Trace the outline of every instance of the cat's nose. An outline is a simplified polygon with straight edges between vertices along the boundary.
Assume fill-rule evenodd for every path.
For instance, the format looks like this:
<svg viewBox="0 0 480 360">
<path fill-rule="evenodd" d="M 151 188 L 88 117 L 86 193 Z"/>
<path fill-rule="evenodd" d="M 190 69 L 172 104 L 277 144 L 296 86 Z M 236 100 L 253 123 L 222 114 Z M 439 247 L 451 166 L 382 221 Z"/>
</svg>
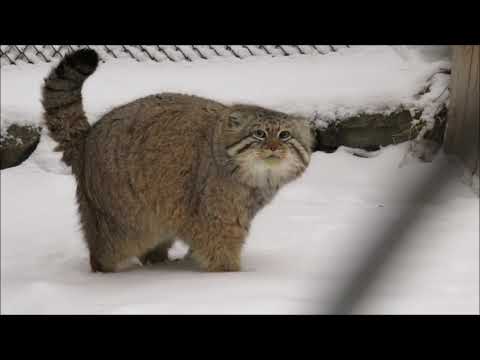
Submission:
<svg viewBox="0 0 480 360">
<path fill-rule="evenodd" d="M 279 144 L 275 142 L 272 142 L 267 145 L 267 148 L 272 151 L 276 151 L 280 146 Z"/>
</svg>

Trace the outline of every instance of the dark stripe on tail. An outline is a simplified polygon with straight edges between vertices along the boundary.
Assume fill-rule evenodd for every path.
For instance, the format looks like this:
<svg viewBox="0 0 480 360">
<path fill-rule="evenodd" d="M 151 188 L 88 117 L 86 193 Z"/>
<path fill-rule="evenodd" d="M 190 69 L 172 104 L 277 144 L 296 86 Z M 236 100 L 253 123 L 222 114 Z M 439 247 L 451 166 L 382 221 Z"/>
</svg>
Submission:
<svg viewBox="0 0 480 360">
<path fill-rule="evenodd" d="M 51 136 L 58 144 L 57 151 L 63 151 L 63 161 L 72 166 L 75 174 L 77 165 L 81 164 L 83 160 L 83 146 L 84 140 L 88 133 L 90 126 L 84 112 L 81 91 L 85 80 L 96 70 L 99 60 L 97 53 L 93 50 L 89 49 L 81 49 L 65 56 L 60 62 L 57 67 L 52 70 L 46 79 L 42 91 L 42 102 L 45 112 L 44 117 Z"/>
</svg>

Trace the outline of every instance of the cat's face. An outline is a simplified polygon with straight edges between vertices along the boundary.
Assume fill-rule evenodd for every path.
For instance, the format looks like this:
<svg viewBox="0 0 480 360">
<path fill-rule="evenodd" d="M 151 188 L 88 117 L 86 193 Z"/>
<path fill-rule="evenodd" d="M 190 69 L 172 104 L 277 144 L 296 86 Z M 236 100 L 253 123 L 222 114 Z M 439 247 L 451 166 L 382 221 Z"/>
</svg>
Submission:
<svg viewBox="0 0 480 360">
<path fill-rule="evenodd" d="M 229 161 L 232 175 L 245 184 L 256 187 L 277 187 L 291 181 L 303 173 L 310 161 L 311 150 L 313 138 L 310 128 L 305 120 L 277 112 L 255 107 L 238 105 L 233 107 L 224 120 L 222 132 L 225 148 Z"/>
</svg>

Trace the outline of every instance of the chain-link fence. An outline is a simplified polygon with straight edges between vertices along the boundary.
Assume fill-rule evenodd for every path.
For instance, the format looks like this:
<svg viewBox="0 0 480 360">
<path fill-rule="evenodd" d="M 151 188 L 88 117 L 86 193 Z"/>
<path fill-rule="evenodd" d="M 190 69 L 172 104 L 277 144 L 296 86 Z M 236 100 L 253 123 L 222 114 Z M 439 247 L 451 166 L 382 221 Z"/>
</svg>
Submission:
<svg viewBox="0 0 480 360">
<path fill-rule="evenodd" d="M 130 58 L 140 61 L 192 61 L 201 59 L 205 60 L 220 57 L 232 57 L 241 59 L 253 56 L 279 56 L 302 55 L 321 55 L 336 51 L 349 45 L 0 45 L 0 65 L 13 65 L 26 62 L 30 64 L 54 61 L 61 58 L 67 53 L 83 47 L 93 48 L 98 52 L 103 61 L 118 58 Z"/>
</svg>

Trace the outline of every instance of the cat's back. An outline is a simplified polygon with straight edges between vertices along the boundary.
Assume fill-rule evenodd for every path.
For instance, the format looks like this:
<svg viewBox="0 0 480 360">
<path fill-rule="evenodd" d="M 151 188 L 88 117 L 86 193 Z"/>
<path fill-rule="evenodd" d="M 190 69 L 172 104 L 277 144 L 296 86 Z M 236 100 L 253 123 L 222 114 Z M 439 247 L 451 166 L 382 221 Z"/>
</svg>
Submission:
<svg viewBox="0 0 480 360">
<path fill-rule="evenodd" d="M 224 105 L 214 101 L 195 96 L 171 93 L 162 93 L 141 98 L 113 109 L 94 124 L 86 140 L 86 151 L 90 156 L 101 157 L 107 156 L 112 153 L 126 152 L 130 155 L 138 151 L 144 152 L 171 146 L 187 146 L 205 137 L 208 130 L 215 126 L 218 113 L 225 109 Z"/>
<path fill-rule="evenodd" d="M 219 115 L 227 107 L 219 103 L 194 96 L 170 93 L 163 93 L 142 98 L 116 108 L 103 116 L 92 128 L 85 142 L 85 167 L 84 174 L 87 185 L 99 191 L 111 192 L 111 201 L 127 183 L 135 193 L 150 193 L 157 183 L 161 183 L 165 187 L 172 186 L 176 189 L 182 187 L 194 174 L 195 164 L 202 158 L 209 158 L 209 141 Z"/>
<path fill-rule="evenodd" d="M 107 113 L 94 124 L 89 136 L 91 138 L 101 137 L 104 133 L 114 131 L 123 131 L 130 135 L 141 134 L 146 135 L 150 133 L 144 130 L 154 130 L 154 128 L 160 128 L 167 131 L 170 126 L 172 131 L 181 128 L 197 128 L 207 125 L 206 120 L 211 120 L 216 112 L 226 108 L 223 104 L 207 99 L 196 96 L 172 93 L 162 93 L 141 98 L 116 108 Z"/>
</svg>

